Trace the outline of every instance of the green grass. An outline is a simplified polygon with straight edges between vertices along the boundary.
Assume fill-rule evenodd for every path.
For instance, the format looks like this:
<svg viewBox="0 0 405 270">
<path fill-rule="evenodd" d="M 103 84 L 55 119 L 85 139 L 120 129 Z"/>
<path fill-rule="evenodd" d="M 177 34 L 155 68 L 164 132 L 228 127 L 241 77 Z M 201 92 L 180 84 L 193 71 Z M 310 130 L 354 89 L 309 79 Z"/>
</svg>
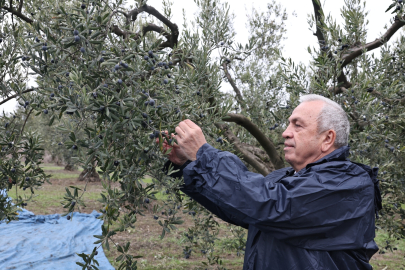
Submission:
<svg viewBox="0 0 405 270">
<path fill-rule="evenodd" d="M 166 250 L 156 250 L 152 251 L 155 255 L 152 259 L 142 258 L 137 259 L 137 265 L 140 269 L 147 270 L 160 270 L 162 269 L 169 270 L 204 269 L 206 268 L 200 260 L 188 260 L 179 255 L 178 249 L 171 252 Z M 222 259 L 222 262 L 226 267 L 234 269 L 241 269 L 243 265 L 243 257 L 238 257 L 240 258 L 229 260 L 231 259 Z M 116 262 L 113 258 L 112 253 L 103 247 L 104 251 L 112 266 L 118 269 L 120 263 Z M 160 239 L 155 241 L 161 241 Z M 205 262 L 209 262 L 206 259 Z"/>
<path fill-rule="evenodd" d="M 29 210 L 35 213 L 48 214 L 53 211 L 46 211 L 46 209 L 59 208 L 62 206 L 61 202 L 66 192 L 65 187 L 59 185 L 55 185 L 49 189 L 49 186 L 35 190 L 34 191 L 33 198 L 28 202 L 29 206 Z M 86 205 L 89 202 L 93 202 L 97 201 L 100 197 L 100 192 L 96 191 L 87 190 L 84 194 L 82 198 Z M 19 189 L 18 192 L 18 196 L 20 196 L 24 199 L 28 199 L 32 192 L 28 189 L 24 191 Z M 17 196 L 14 186 L 7 194 L 14 200 L 18 197 Z M 82 185 L 75 185 L 79 188 L 83 190 L 85 186 L 84 184 Z M 83 192 L 79 191 L 79 195 Z"/>
<path fill-rule="evenodd" d="M 163 239 L 160 239 L 160 235 L 158 233 L 139 236 L 140 232 L 135 228 L 126 232 L 127 238 L 132 238 L 132 244 L 135 243 L 141 247 L 136 249 L 134 255 L 145 255 L 137 260 L 139 269 L 206 269 L 202 263 L 203 262 L 208 262 L 201 253 L 196 250 L 193 252 L 190 259 L 185 259 L 183 256 L 182 249 L 186 244 L 181 236 L 187 230 L 186 227 L 179 226 L 177 230 L 167 234 Z M 243 264 L 243 256 L 238 257 L 226 258 L 225 256 L 235 252 L 225 250 L 218 245 L 216 254 L 223 258 L 222 259 L 223 264 L 228 268 L 233 269 L 241 269 Z M 114 258 L 118 255 L 113 251 L 108 251 L 104 245 L 104 251 L 111 264 L 116 268 L 118 268 L 120 263 L 115 262 Z M 110 242 L 110 249 L 112 245 Z"/>
<path fill-rule="evenodd" d="M 35 200 L 41 201 L 46 200 L 47 202 L 45 203 L 52 203 L 53 200 L 58 198 L 62 199 L 66 191 L 65 187 L 59 187 L 51 189 L 42 189 L 40 188 L 34 191 Z M 93 200 L 97 200 L 100 196 L 100 192 L 94 192 L 87 190 L 83 196 L 83 198 L 87 198 Z M 24 191 L 19 189 L 18 191 L 18 195 L 24 198 L 24 196 L 29 197 L 32 191 L 28 190 L 28 189 Z M 9 191 L 8 195 L 15 200 L 16 196 L 15 187 L 14 187 Z M 74 185 L 77 187 L 83 190 L 85 186 L 84 184 L 82 185 Z"/>
<path fill-rule="evenodd" d="M 60 205 L 59 201 L 63 198 L 64 193 L 62 190 L 58 190 L 46 191 L 40 189 L 38 190 L 34 190 L 34 195 L 35 197 L 29 203 L 35 202 L 38 208 L 55 207 L 59 206 Z M 18 190 L 18 196 L 20 196 L 23 198 L 29 198 L 31 194 L 31 191 L 27 190 L 26 191 Z M 15 191 L 15 187 L 14 187 L 9 191 L 8 195 L 14 200 L 18 197 Z"/>
<path fill-rule="evenodd" d="M 147 262 L 149 261 L 142 258 L 138 259 L 138 265 L 141 269 L 148 270 L 159 270 L 163 269 L 168 270 L 193 269 L 197 268 L 198 269 L 205 269 L 203 264 L 199 261 L 192 261 L 184 259 L 180 259 L 172 257 L 162 256 L 158 253 L 157 253 L 156 257 L 161 261 L 157 263 L 153 261 L 154 265 L 150 265 L 151 262 Z M 232 267 L 234 269 L 242 269 L 243 259 L 239 259 L 235 260 L 235 259 L 230 260 L 226 259 L 222 259 L 222 263 L 228 267 Z"/>
<path fill-rule="evenodd" d="M 46 171 L 56 171 L 63 170 L 64 168 L 64 166 L 51 165 L 47 164 L 43 164 L 42 163 L 41 168 Z M 79 172 L 79 174 L 82 170 L 83 172 L 83 168 L 79 167 L 80 168 L 76 168 L 78 169 L 74 171 L 76 172 Z M 52 172 L 48 172 L 50 173 Z"/>
<path fill-rule="evenodd" d="M 41 168 L 46 171 L 50 171 L 59 170 L 63 169 L 63 167 L 59 166 L 46 165 L 42 165 Z"/>
<path fill-rule="evenodd" d="M 390 239 L 388 233 L 380 230 L 376 232 L 376 236 L 375 240 L 381 251 L 386 252 L 383 254 L 379 254 L 374 256 L 370 262 L 374 269 L 378 270 L 382 269 L 391 270 L 405 270 L 404 256 L 405 248 L 405 240 L 401 239 L 402 240 Z M 390 247 L 393 249 L 384 249 L 387 245 L 387 241 L 389 241 Z M 398 250 L 393 250 L 394 247 Z M 378 258 L 378 260 L 374 259 Z"/>
<path fill-rule="evenodd" d="M 161 192 L 157 193 L 156 192 L 155 196 L 157 199 L 158 200 L 166 200 L 168 197 L 165 193 Z M 153 183 L 152 178 L 148 177 L 145 178 L 141 181 L 146 184 L 151 184 Z"/>
<path fill-rule="evenodd" d="M 69 179 L 74 178 L 74 179 L 78 178 L 79 174 L 78 172 L 78 174 L 66 173 L 51 173 L 51 178 L 54 179 Z"/>
</svg>

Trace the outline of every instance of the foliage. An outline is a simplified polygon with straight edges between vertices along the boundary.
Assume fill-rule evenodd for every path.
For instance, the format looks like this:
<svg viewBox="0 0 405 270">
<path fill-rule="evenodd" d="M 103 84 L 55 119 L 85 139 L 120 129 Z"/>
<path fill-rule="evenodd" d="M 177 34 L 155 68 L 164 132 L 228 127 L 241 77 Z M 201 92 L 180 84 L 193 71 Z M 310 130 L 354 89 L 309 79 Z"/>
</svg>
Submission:
<svg viewBox="0 0 405 270">
<path fill-rule="evenodd" d="M 377 44 L 366 43 L 366 13 L 361 0 L 347 0 L 342 11 L 345 21 L 343 29 L 324 14 L 318 1 L 314 0 L 315 14 L 310 21 L 320 44 L 319 48 L 307 48 L 313 59 L 308 67 L 281 57 L 282 42 L 285 32 L 286 12 L 272 1 L 264 11 L 253 10 L 248 19 L 249 39 L 245 45 L 237 44 L 228 5 L 216 0 L 194 0 L 200 9 L 191 25 L 184 21 L 181 34 L 171 15 L 171 1 L 164 1 L 163 15 L 144 0 L 137 0 L 134 9 L 128 9 L 122 0 L 105 0 L 60 2 L 31 0 L 27 2 L 0 2 L 2 15 L 0 73 L 1 104 L 16 96 L 22 107 L 15 116 L 3 116 L 0 137 L 2 147 L 0 163 L 1 177 L 0 187 L 9 189 L 15 180 L 16 186 L 34 188 L 48 178 L 39 167 L 43 155 L 42 140 L 33 130 L 24 130 L 28 117 L 41 117 L 51 128 L 42 135 L 48 140 L 63 141 L 63 146 L 82 167 L 92 169 L 97 163 L 106 193 L 101 196 L 104 226 L 96 244 L 103 244 L 108 248 L 114 234 L 134 226 L 138 215 L 142 215 L 148 204 L 156 199 L 155 194 L 164 191 L 167 196 L 163 203 L 154 204 L 155 218 L 162 228 L 162 238 L 183 221 L 176 215 L 183 209 L 195 217 L 195 227 L 188 230 L 184 256 L 189 258 L 194 250 L 207 252 L 208 263 L 221 268 L 221 260 L 215 253 L 216 224 L 206 210 L 180 192 L 181 180 L 165 175 L 161 170 L 166 160 L 162 145 L 163 140 L 175 143 L 164 131 L 172 134 L 179 121 L 188 118 L 201 126 L 209 143 L 220 149 L 234 152 L 242 158 L 249 168 L 263 174 L 285 166 L 282 156 L 282 131 L 300 95 L 307 93 L 322 94 L 340 103 L 351 117 L 352 128 L 350 142 L 352 160 L 379 167 L 385 205 L 378 226 L 383 227 L 394 237 L 405 237 L 404 223 L 405 213 L 403 158 L 403 89 L 403 36 L 392 48 L 383 44 L 393 35 L 387 35 Z M 120 245 L 113 242 L 119 252 L 120 269 L 136 269 L 136 256 L 127 253 L 130 243 Z M 63 203 L 70 212 L 83 203 L 81 198 L 84 191 L 71 187 L 67 192 Z M 388 30 L 393 34 L 403 25 L 403 6 L 399 3 L 393 28 Z M 1 219 L 15 219 L 15 208 L 5 205 L 1 199 Z M 95 249 L 92 255 L 81 254 L 81 267 L 97 267 L 94 257 Z M 244 231 L 235 230 L 237 252 L 243 252 Z M 222 93 L 219 88 L 223 82 L 229 82 L 235 93 Z M 37 87 L 27 87 L 28 75 L 36 75 Z M 381 46 L 381 58 L 364 53 Z M 144 184 L 145 174 L 153 178 L 152 183 Z M 120 182 L 120 189 L 110 187 L 112 182 Z M 141 18 L 144 13 L 151 15 L 153 19 Z M 119 227 L 112 229 L 111 225 L 118 222 Z M 22 197 L 17 202 L 24 203 Z"/>
</svg>

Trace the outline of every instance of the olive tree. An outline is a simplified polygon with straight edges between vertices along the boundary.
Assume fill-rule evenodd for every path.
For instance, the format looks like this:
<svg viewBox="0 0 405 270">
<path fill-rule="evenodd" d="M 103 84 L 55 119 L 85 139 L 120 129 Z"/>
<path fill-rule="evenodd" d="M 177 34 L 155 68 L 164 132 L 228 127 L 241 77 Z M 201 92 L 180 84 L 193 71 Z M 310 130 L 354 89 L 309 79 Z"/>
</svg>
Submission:
<svg viewBox="0 0 405 270">
<path fill-rule="evenodd" d="M 136 269 L 136 254 L 128 254 L 130 242 L 122 246 L 112 240 L 115 233 L 134 226 L 139 215 L 153 202 L 154 219 L 162 226 L 162 237 L 182 223 L 181 212 L 194 216 L 195 226 L 188 229 L 184 254 L 187 259 L 196 245 L 206 255 L 209 264 L 221 266 L 221 261 L 215 252 L 215 241 L 219 225 L 206 210 L 180 192 L 182 179 L 172 178 L 161 170 L 167 158 L 162 142 L 175 143 L 170 135 L 180 120 L 188 118 L 201 126 L 209 143 L 222 150 L 232 151 L 239 156 L 251 170 L 266 175 L 273 170 L 287 166 L 283 159 L 281 134 L 301 94 L 316 93 L 329 97 L 341 104 L 351 117 L 351 160 L 379 167 L 383 194 L 383 209 L 377 226 L 388 229 L 393 237 L 405 236 L 400 217 L 404 218 L 403 172 L 401 167 L 403 147 L 401 143 L 402 127 L 403 86 L 401 37 L 392 49 L 385 44 L 404 24 L 402 1 L 392 3 L 396 17 L 384 36 L 368 44 L 364 6 L 359 0 L 346 0 L 342 15 L 346 18 L 343 28 L 324 15 L 319 1 L 313 0 L 314 13 L 311 22 L 320 48 L 307 48 L 313 59 L 308 67 L 283 58 L 281 52 L 287 16 L 282 7 L 271 1 L 264 11 L 253 10 L 247 21 L 249 37 L 245 44 L 237 44 L 228 4 L 215 0 L 194 0 L 199 9 L 193 22 L 171 17 L 171 1 L 163 1 L 163 10 L 159 11 L 143 0 L 135 0 L 135 6 L 129 7 L 121 0 L 55 2 L 34 1 L 0 1 L 2 26 L 2 43 L 0 63 L 2 104 L 16 97 L 23 109 L 17 116 L 2 116 L 1 188 L 10 188 L 13 183 L 22 188 L 35 188 L 49 178 L 39 167 L 43 153 L 39 135 L 23 130 L 28 117 L 46 117 L 49 125 L 58 125 L 58 131 L 64 138 L 63 147 L 72 152 L 83 167 L 91 173 L 97 164 L 105 191 L 101 196 L 104 225 L 96 243 L 109 248 L 111 241 L 120 253 L 121 269 Z M 64 196 L 67 217 L 83 203 L 81 199 L 84 191 L 72 186 Z M 16 218 L 16 208 L 1 198 L 1 219 L 10 220 Z M 241 255 L 244 245 L 244 229 L 235 229 L 234 248 Z M 83 268 L 98 265 L 94 258 L 96 247 L 91 255 L 81 254 Z M 155 194 L 162 191 L 168 195 L 163 203 L 155 202 Z M 28 75 L 36 75 L 37 87 L 27 87 Z M 375 58 L 367 52 L 379 48 L 382 56 Z M 142 183 L 145 175 L 152 176 L 153 184 Z M 221 85 L 230 85 L 232 92 L 221 91 Z M 112 182 L 119 182 L 120 189 L 111 188 Z M 176 23 L 184 23 L 181 33 Z M 16 205 L 27 202 L 20 197 Z M 18 162 L 24 155 L 25 163 Z"/>
<path fill-rule="evenodd" d="M 177 25 L 171 21 L 170 1 L 164 2 L 163 14 L 143 1 L 137 1 L 135 7 L 129 9 L 124 6 L 122 1 L 105 1 L 58 3 L 53 7 L 35 2 L 2 3 L 4 22 L 13 26 L 15 30 L 2 33 L 7 50 L 5 63 L 14 63 L 2 66 L 2 72 L 9 80 L 2 82 L 2 104 L 16 97 L 24 110 L 15 118 L 25 122 L 31 116 L 49 117 L 49 125 L 58 125 L 58 129 L 67 139 L 62 144 L 70 151 L 75 152 L 83 167 L 92 170 L 96 160 L 107 193 L 102 194 L 104 223 L 98 243 L 103 243 L 108 248 L 115 231 L 109 228 L 113 224 L 119 224 L 119 231 L 135 225 L 137 215 L 141 215 L 146 205 L 155 199 L 154 193 L 162 190 L 168 194 L 168 199 L 162 205 L 154 204 L 155 218 L 162 227 L 162 237 L 183 220 L 177 214 L 183 210 L 195 216 L 196 226 L 189 230 L 190 246 L 199 245 L 206 253 L 211 264 L 220 263 L 219 258 L 212 253 L 218 224 L 209 213 L 179 191 L 182 179 L 173 179 L 161 171 L 165 160 L 162 144 L 164 140 L 175 143 L 170 136 L 178 122 L 188 117 L 202 127 L 209 141 L 226 150 L 233 150 L 232 145 L 220 137 L 223 120 L 235 104 L 233 95 L 221 93 L 222 63 L 228 64 L 232 61 L 224 56 L 230 51 L 248 56 L 254 54 L 260 46 L 255 44 L 261 37 L 264 41 L 271 33 L 259 33 L 251 38 L 246 46 L 233 43 L 235 33 L 233 29 L 228 5 L 215 1 L 195 1 L 200 9 L 194 24 L 189 28 L 185 26 L 181 36 Z M 38 170 L 42 156 L 22 164 L 18 163 L 21 153 L 19 148 L 4 147 L 3 177 L 15 174 L 15 185 L 32 188 L 46 180 L 48 176 L 36 173 L 35 182 L 24 179 L 32 162 Z M 22 144 L 33 137 L 14 137 L 14 129 L 25 135 L 24 129 L 4 115 L 3 120 L 11 122 L 4 126 L 3 143 Z M 82 205 L 82 191 L 73 187 L 64 195 L 68 218 L 77 206 Z M 117 259 L 126 267 L 137 267 L 134 257 L 127 253 L 129 244 L 116 247 L 124 254 Z M 84 261 L 81 265 L 88 266 L 93 262 L 94 253 L 89 256 L 81 253 Z M 28 75 L 36 75 L 37 87 L 27 87 Z M 145 185 L 142 181 L 146 174 L 153 177 L 153 184 Z M 267 27 L 278 31 L 283 19 Z M 121 190 L 111 189 L 111 182 L 120 182 Z M 151 15 L 154 19 L 137 19 L 145 13 Z M 14 209 L 4 209 L 9 221 Z M 186 245 L 184 252 L 186 257 L 190 255 L 191 250 Z M 281 38 L 277 37 L 274 42 L 276 48 Z M 17 167 L 14 173 L 6 169 Z M 23 204 L 24 200 L 20 198 L 16 204 Z M 81 131 L 85 136 L 76 136 Z M 243 245 L 237 244 L 240 251 Z M 4 19 L 11 16 L 11 20 Z"/>
</svg>

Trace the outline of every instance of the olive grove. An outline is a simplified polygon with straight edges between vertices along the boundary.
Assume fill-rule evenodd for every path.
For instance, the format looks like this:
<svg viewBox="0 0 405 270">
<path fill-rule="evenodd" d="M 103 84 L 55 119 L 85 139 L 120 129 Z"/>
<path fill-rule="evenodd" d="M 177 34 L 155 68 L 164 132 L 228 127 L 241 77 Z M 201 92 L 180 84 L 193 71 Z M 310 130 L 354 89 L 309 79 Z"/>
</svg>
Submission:
<svg viewBox="0 0 405 270">
<path fill-rule="evenodd" d="M 229 12 L 229 5 L 219 0 L 194 0 L 199 10 L 190 22 L 184 18 L 173 18 L 170 0 L 163 0 L 163 10 L 157 10 L 145 0 L 135 0 L 132 7 L 120 0 L 66 1 L 46 0 L 12 1 L 0 0 L 0 105 L 16 98 L 21 107 L 14 114 L 1 116 L 0 189 L 10 189 L 13 185 L 33 191 L 50 177 L 40 167 L 45 149 L 62 149 L 90 174 L 97 170 L 105 190 L 101 195 L 104 225 L 96 243 L 109 248 L 112 242 L 121 254 L 116 260 L 121 262 L 121 269 L 136 269 L 136 254 L 128 254 L 129 243 L 120 246 L 111 239 L 116 231 L 136 226 L 136 219 L 155 198 L 156 192 L 164 192 L 168 199 L 162 204 L 154 204 L 155 219 L 162 227 L 162 237 L 183 222 L 177 213 L 187 212 L 194 216 L 195 226 L 188 229 L 189 241 L 183 250 L 187 257 L 195 246 L 207 255 L 207 264 L 222 268 L 220 258 L 215 255 L 215 237 L 218 224 L 206 210 L 179 191 L 183 179 L 174 179 L 162 172 L 166 159 L 162 142 L 176 143 L 169 136 L 180 121 L 187 118 L 201 126 L 208 142 L 219 149 L 238 154 L 250 170 L 264 175 L 289 165 L 283 160 L 283 139 L 281 135 L 287 124 L 287 120 L 302 94 L 313 93 L 323 95 L 341 104 L 351 118 L 350 160 L 378 168 L 383 201 L 376 227 L 389 231 L 390 237 L 405 237 L 404 152 L 405 148 L 402 139 L 405 135 L 404 109 L 405 101 L 404 37 L 401 29 L 405 24 L 403 1 L 392 1 L 386 5 L 393 17 L 382 37 L 367 37 L 365 2 L 358 0 L 346 0 L 342 13 L 344 24 L 339 25 L 322 11 L 321 4 L 316 0 L 306 1 L 315 8 L 309 23 L 314 32 L 308 36 L 318 40 L 319 46 L 307 49 L 313 60 L 307 65 L 295 64 L 293 59 L 283 59 L 282 51 L 287 15 L 281 6 L 272 1 L 264 11 L 252 9 L 247 21 L 250 36 L 243 45 L 235 42 L 234 16 Z M 31 198 L 19 198 L 14 205 L 6 203 L 6 197 L 0 197 L 0 220 L 10 221 L 17 218 L 17 206 L 25 205 Z M 81 199 L 84 191 L 74 187 L 67 187 L 64 202 L 67 217 L 83 203 Z M 244 245 L 244 230 L 235 228 L 235 250 L 242 254 Z M 83 267 L 98 267 L 94 257 L 96 249 L 90 254 L 81 254 Z M 33 118 L 44 124 L 46 132 L 26 128 Z M 146 176 L 152 177 L 154 183 L 146 185 L 141 181 Z M 28 86 L 29 77 L 35 76 L 36 87 Z M 233 92 L 221 92 L 221 85 L 229 85 Z M 111 188 L 111 182 L 119 182 L 121 189 Z M 386 45 L 389 39 L 395 40 L 392 46 Z M 119 224 L 119 229 L 111 229 L 112 224 Z M 377 49 L 380 53 L 378 57 L 373 54 Z M 181 33 L 177 25 L 183 25 Z"/>
</svg>

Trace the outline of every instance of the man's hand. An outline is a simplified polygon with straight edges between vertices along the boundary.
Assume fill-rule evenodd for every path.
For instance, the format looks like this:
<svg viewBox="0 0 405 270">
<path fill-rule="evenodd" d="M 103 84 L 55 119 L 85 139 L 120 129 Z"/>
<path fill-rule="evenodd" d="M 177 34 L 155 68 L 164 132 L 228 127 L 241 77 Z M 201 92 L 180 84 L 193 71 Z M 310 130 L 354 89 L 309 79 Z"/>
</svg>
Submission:
<svg viewBox="0 0 405 270">
<path fill-rule="evenodd" d="M 166 150 L 172 149 L 168 155 L 169 160 L 173 163 L 177 165 L 182 165 L 188 160 L 184 152 L 180 147 L 180 146 L 175 143 L 172 145 L 171 146 L 168 142 L 168 135 L 165 135 L 166 139 L 163 142 L 163 153 L 165 153 L 168 151 Z M 159 143 L 159 139 L 156 139 L 156 143 Z M 169 132 L 165 131 L 166 134 Z M 172 138 L 174 135 L 175 134 L 172 134 Z"/>
<path fill-rule="evenodd" d="M 192 161 L 196 160 L 196 155 L 201 146 L 203 146 L 206 142 L 205 137 L 200 127 L 188 119 L 187 119 L 179 123 L 175 130 L 177 134 L 175 137 L 178 143 L 179 148 L 180 147 L 187 159 Z"/>
</svg>

